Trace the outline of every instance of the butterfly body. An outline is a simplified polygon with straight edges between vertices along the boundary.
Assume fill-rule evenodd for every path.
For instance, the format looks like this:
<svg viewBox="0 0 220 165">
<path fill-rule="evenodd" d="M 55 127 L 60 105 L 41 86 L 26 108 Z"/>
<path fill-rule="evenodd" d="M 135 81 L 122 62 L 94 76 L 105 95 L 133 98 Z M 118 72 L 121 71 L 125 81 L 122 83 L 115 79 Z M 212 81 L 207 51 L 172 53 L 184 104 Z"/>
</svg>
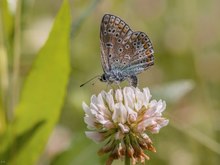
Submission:
<svg viewBox="0 0 220 165">
<path fill-rule="evenodd" d="M 102 75 L 100 80 L 103 82 L 107 82 L 111 83 L 116 82 L 114 83 L 118 84 L 123 81 L 127 79 L 128 77 L 129 79 L 129 74 L 126 74 L 128 73 L 121 71 L 123 70 L 117 69 L 113 69 L 115 70 L 112 70 L 108 72 L 107 72 Z"/>
<path fill-rule="evenodd" d="M 147 69 L 154 64 L 153 47 L 151 42 L 146 34 L 142 32 L 133 32 L 127 24 L 117 16 L 108 14 L 104 15 L 101 23 L 100 32 L 101 54 L 101 59 L 102 65 L 104 72 L 100 79 L 103 82 L 120 84 L 119 83 L 125 80 L 128 80 L 132 86 L 136 87 L 138 82 L 136 75 L 142 72 Z"/>
</svg>

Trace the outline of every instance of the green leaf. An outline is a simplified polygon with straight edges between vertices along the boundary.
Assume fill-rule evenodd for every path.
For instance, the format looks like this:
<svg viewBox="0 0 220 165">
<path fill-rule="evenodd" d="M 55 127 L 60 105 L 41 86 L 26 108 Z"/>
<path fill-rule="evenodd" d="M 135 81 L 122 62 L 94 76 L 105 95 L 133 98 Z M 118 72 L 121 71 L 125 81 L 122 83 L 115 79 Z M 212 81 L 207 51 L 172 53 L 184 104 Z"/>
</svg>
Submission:
<svg viewBox="0 0 220 165">
<path fill-rule="evenodd" d="M 51 132 L 59 118 L 60 113 L 66 92 L 70 71 L 69 47 L 70 23 L 70 9 L 67 0 L 64 0 L 63 4 L 56 18 L 48 39 L 43 47 L 38 54 L 30 72 L 26 80 L 21 94 L 21 98 L 18 106 L 15 112 L 15 120 L 12 126 L 13 132 L 16 137 L 12 145 L 13 149 L 12 158 L 12 164 L 35 164 L 35 163 L 45 147 L 46 143 Z"/>
<path fill-rule="evenodd" d="M 100 161 L 100 157 L 97 153 L 100 147 L 101 146 L 94 143 L 94 142 L 87 138 L 86 137 L 84 133 L 80 132 L 79 134 L 75 134 L 71 144 L 69 148 L 67 150 L 60 154 L 56 156 L 54 160 L 49 164 L 54 165 L 64 165 L 62 164 L 69 165 L 98 165 L 103 164 L 105 163 Z"/>
<path fill-rule="evenodd" d="M 5 113 L 4 109 L 3 111 L 2 101 L 0 97 L 0 147 L 1 145 L 0 150 L 0 161 L 4 159 L 2 159 L 3 157 L 1 156 L 7 146 L 7 142 L 5 137 L 6 135 L 7 130 L 7 126 Z"/>
<path fill-rule="evenodd" d="M 6 124 L 5 113 L 3 110 L 1 99 L 0 97 L 0 140 L 1 138 L 1 137 L 4 133 L 6 128 Z M 0 143 L 1 145 L 1 141 Z M 1 152 L 1 148 L 0 150 Z"/>
<path fill-rule="evenodd" d="M 2 25 L 1 25 L 2 27 L 0 29 L 2 28 L 3 32 L 5 36 L 3 36 L 7 38 L 5 39 L 8 40 L 12 34 L 13 30 L 13 16 L 9 9 L 9 6 L 7 0 L 1 0 L 0 3 L 0 13 L 1 11 L 0 15 L 2 17 L 0 18 Z M 4 37 L 2 36 L 0 36 L 0 37 Z"/>
</svg>

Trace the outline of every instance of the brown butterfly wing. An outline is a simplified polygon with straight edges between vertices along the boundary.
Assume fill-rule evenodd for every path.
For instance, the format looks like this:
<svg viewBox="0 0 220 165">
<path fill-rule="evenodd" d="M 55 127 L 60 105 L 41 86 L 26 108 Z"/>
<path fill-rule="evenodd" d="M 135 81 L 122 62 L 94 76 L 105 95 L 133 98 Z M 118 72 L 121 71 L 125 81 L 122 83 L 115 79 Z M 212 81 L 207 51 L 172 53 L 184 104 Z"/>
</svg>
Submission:
<svg viewBox="0 0 220 165">
<path fill-rule="evenodd" d="M 154 64 L 154 58 L 153 53 L 154 53 L 151 41 L 145 33 L 141 32 L 133 32 L 127 24 L 123 20 L 116 16 L 108 14 L 103 16 L 101 24 L 100 32 L 101 52 L 102 65 L 104 72 L 109 71 L 113 69 L 119 69 L 124 70 L 130 74 L 137 74 L 145 70 L 150 66 Z"/>
<path fill-rule="evenodd" d="M 125 52 L 128 52 L 125 49 L 125 44 L 124 46 L 123 41 L 127 39 L 128 40 L 133 32 L 127 24 L 122 20 L 118 17 L 113 15 L 107 14 L 105 15 L 104 15 L 101 23 L 100 34 L 101 50 L 101 54 L 102 64 L 104 71 L 107 71 L 118 68 L 123 68 L 124 66 L 125 60 L 129 61 L 128 57 L 126 56 Z"/>
</svg>

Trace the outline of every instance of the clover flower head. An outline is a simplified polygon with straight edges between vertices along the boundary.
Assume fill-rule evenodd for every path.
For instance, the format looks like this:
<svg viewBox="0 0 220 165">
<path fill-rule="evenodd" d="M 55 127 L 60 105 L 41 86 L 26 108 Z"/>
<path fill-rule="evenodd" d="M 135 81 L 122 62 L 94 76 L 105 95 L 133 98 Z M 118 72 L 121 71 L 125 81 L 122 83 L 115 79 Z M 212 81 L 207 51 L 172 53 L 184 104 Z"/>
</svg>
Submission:
<svg viewBox="0 0 220 165">
<path fill-rule="evenodd" d="M 100 142 L 104 141 L 107 143 L 99 150 L 99 154 L 109 153 L 109 157 L 106 164 L 111 165 L 114 159 L 123 159 L 128 156 L 132 161 L 132 164 L 134 165 L 139 162 L 143 163 L 147 160 L 149 160 L 149 156 L 143 151 L 148 150 L 153 152 L 157 152 L 156 151 L 150 138 L 148 135 L 158 133 L 160 129 L 168 124 L 169 120 L 163 117 L 162 118 L 162 113 L 165 109 L 166 105 L 165 101 L 159 100 L 160 101 L 151 100 L 151 96 L 150 92 L 148 88 L 144 88 L 142 92 L 139 88 L 129 87 L 125 87 L 122 89 L 112 90 L 112 89 L 108 92 L 103 91 L 97 96 L 93 95 L 91 98 L 91 102 L 89 106 L 83 102 L 82 106 L 85 112 L 84 120 L 87 125 L 87 128 L 91 131 L 86 131 L 86 136 L 96 142 Z"/>
</svg>

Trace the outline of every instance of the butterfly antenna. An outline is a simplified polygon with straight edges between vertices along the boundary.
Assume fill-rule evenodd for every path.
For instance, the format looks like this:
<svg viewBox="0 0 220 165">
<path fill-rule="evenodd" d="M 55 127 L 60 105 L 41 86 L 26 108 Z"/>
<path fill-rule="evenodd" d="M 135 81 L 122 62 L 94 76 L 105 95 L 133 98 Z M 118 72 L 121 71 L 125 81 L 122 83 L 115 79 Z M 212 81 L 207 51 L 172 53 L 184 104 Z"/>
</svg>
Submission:
<svg viewBox="0 0 220 165">
<path fill-rule="evenodd" d="M 89 82 L 93 80 L 98 77 L 100 77 L 100 75 L 98 75 L 90 79 L 84 83 L 79 86 L 82 87 L 88 83 Z M 93 82 L 93 84 L 94 84 L 94 83 Z"/>
</svg>

